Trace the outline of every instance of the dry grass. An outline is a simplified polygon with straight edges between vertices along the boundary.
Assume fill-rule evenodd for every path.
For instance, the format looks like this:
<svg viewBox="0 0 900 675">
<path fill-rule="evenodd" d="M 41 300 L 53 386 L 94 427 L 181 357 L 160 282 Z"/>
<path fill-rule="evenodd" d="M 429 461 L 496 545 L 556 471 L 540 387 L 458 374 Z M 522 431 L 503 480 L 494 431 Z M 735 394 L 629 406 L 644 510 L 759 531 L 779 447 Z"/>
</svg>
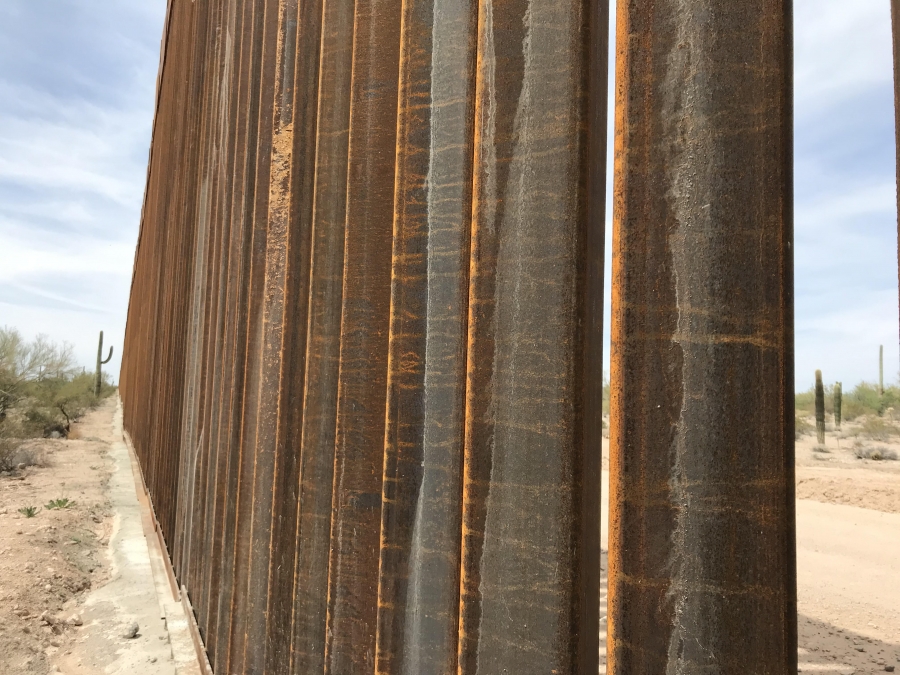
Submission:
<svg viewBox="0 0 900 675">
<path fill-rule="evenodd" d="M 883 442 L 887 442 L 900 435 L 900 429 L 893 424 L 879 417 L 866 417 L 859 427 L 858 433 L 873 440 Z"/>
<path fill-rule="evenodd" d="M 798 440 L 804 436 L 815 433 L 815 426 L 809 422 L 805 416 L 795 415 L 795 440 Z"/>
</svg>

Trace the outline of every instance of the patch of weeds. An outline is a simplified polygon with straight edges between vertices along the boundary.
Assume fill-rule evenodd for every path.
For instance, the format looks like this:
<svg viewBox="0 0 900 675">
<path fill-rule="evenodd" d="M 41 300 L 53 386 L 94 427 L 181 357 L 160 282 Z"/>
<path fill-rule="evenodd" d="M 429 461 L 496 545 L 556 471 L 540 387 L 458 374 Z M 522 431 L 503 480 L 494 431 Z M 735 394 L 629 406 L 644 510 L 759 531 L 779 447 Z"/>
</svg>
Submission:
<svg viewBox="0 0 900 675">
<path fill-rule="evenodd" d="M 895 451 L 881 447 L 870 447 L 859 444 L 854 445 L 854 454 L 857 459 L 865 459 L 875 461 L 894 461 L 898 460 L 898 456 Z"/>
<path fill-rule="evenodd" d="M 32 518 L 36 516 L 39 511 L 38 507 L 32 506 L 27 506 L 18 509 L 18 512 L 25 516 L 27 518 Z"/>
<path fill-rule="evenodd" d="M 60 498 L 58 499 L 52 500 L 47 503 L 44 508 L 48 510 L 61 509 L 69 509 L 75 505 L 75 501 L 70 500 L 67 498 Z"/>
</svg>

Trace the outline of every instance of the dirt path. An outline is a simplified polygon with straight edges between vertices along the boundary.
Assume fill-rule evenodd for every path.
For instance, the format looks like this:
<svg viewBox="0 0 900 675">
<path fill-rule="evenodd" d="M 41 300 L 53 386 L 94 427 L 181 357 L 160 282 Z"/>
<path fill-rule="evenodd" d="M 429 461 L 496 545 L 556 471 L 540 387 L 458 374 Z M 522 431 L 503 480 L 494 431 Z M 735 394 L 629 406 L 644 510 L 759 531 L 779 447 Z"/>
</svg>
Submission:
<svg viewBox="0 0 900 675">
<path fill-rule="evenodd" d="M 49 673 L 50 659 L 60 652 L 69 651 L 82 628 L 79 600 L 85 590 L 102 585 L 109 577 L 109 566 L 103 552 L 114 524 L 105 491 L 112 469 L 107 443 L 102 438 L 111 418 L 114 404 L 109 400 L 104 406 L 87 416 L 83 424 L 77 425 L 81 438 L 77 440 L 34 440 L 25 446 L 39 464 L 0 478 L 0 669 L 2 673 Z M 66 509 L 46 509 L 48 501 L 66 498 L 75 503 Z M 31 507 L 37 512 L 29 518 L 18 510 Z"/>
<path fill-rule="evenodd" d="M 176 675 L 176 668 L 163 608 L 156 590 L 128 453 L 114 422 L 117 401 L 112 397 L 73 428 L 72 440 L 36 440 L 27 445 L 40 460 L 38 465 L 0 477 L 0 673 L 4 675 L 57 673 L 80 674 Z M 65 509 L 46 509 L 49 501 L 64 498 L 75 502 Z M 29 518 L 18 509 L 34 506 L 37 514 Z M 136 636 L 127 637 L 134 623 L 138 627 Z"/>
</svg>

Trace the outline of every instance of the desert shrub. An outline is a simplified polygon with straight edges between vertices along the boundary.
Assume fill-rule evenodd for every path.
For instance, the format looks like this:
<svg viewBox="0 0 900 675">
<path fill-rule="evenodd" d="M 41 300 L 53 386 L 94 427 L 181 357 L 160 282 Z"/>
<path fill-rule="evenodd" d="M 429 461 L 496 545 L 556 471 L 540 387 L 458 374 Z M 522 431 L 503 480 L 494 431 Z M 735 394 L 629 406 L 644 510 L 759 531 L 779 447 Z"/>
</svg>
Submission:
<svg viewBox="0 0 900 675">
<path fill-rule="evenodd" d="M 877 417 L 867 417 L 861 424 L 859 430 L 860 434 L 877 441 L 887 442 L 893 437 L 900 435 L 900 431 L 897 427 L 881 418 Z"/>
<path fill-rule="evenodd" d="M 795 415 L 795 439 L 798 440 L 804 436 L 814 433 L 815 429 L 814 425 L 809 422 L 806 416 Z"/>
<path fill-rule="evenodd" d="M 21 437 L 22 436 L 21 427 L 9 419 L 5 419 L 0 422 L 0 471 L 12 471 L 17 465 L 17 456 L 22 442 Z"/>
<path fill-rule="evenodd" d="M 20 466 L 40 466 L 44 464 L 43 457 L 36 450 L 23 445 L 23 439 L 17 436 L 19 432 L 12 434 L 7 433 L 1 428 L 5 425 L 0 425 L 0 471 L 5 472 L 13 471 Z"/>
<path fill-rule="evenodd" d="M 860 444 L 854 445 L 854 454 L 857 459 L 866 459 L 876 461 L 895 461 L 899 458 L 895 451 L 881 447 L 871 447 Z"/>
<path fill-rule="evenodd" d="M 7 472 L 13 470 L 17 464 L 14 464 L 14 456 L 18 448 L 17 442 L 12 439 L 8 439 L 0 438 L 0 472 Z"/>
<path fill-rule="evenodd" d="M 851 400 L 857 401 L 865 410 L 867 414 L 875 414 L 880 415 L 883 411 L 881 396 L 876 385 L 864 382 L 862 382 L 853 389 L 850 395 Z"/>
<path fill-rule="evenodd" d="M 815 387 L 811 387 L 808 391 L 797 393 L 795 396 L 795 410 L 800 413 L 805 413 L 811 415 L 815 415 Z M 833 385 L 824 385 L 825 401 L 825 409 L 826 415 L 833 415 Z"/>
<path fill-rule="evenodd" d="M 24 423 L 32 436 L 38 435 L 49 436 L 55 431 L 64 437 L 69 433 L 71 423 L 81 417 L 90 409 L 96 406 L 100 400 L 93 395 L 93 377 L 89 374 L 82 374 L 69 379 L 47 379 L 31 383 L 24 390 L 27 394 L 22 403 Z"/>
<path fill-rule="evenodd" d="M 802 392 L 795 394 L 795 408 L 798 413 L 814 414 L 815 410 L 815 395 L 814 388 L 812 388 L 808 391 Z"/>
<path fill-rule="evenodd" d="M 861 402 L 845 396 L 842 405 L 842 417 L 844 421 L 852 421 L 867 414 L 873 414 L 873 412 L 865 407 Z"/>
</svg>

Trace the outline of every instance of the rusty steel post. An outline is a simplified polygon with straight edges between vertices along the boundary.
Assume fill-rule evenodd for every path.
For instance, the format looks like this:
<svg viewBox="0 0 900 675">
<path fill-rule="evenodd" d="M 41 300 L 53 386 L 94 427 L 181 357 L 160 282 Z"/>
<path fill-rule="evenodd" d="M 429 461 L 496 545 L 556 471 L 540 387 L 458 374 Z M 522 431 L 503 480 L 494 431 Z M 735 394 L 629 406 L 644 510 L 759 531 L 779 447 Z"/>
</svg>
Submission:
<svg viewBox="0 0 900 675">
<path fill-rule="evenodd" d="M 792 12 L 790 0 L 752 0 L 740 3 L 711 3 L 704 0 L 620 1 L 618 6 L 612 341 L 612 389 L 608 672 L 616 675 L 701 673 L 782 675 L 797 673 L 797 637 L 794 490 L 793 374 Z"/>
<path fill-rule="evenodd" d="M 302 405 L 307 364 L 312 245 L 322 8 L 321 0 L 282 1 L 280 31 L 285 37 L 278 81 L 275 94 L 278 127 L 283 135 L 283 146 L 276 141 L 275 165 L 281 165 L 281 172 L 272 172 L 270 205 L 279 204 L 275 213 L 286 229 L 287 257 L 279 282 L 284 287 L 281 312 L 272 318 L 274 324 L 283 324 L 280 354 L 271 355 L 280 370 L 281 384 L 277 416 L 268 422 L 277 427 L 271 513 L 259 508 L 261 520 L 270 519 L 268 541 L 260 543 L 269 549 L 265 607 L 258 608 L 265 617 L 264 631 L 257 638 L 266 644 L 264 673 L 290 673 L 295 570 L 297 551 L 296 539 L 302 453 L 300 448 L 305 412 Z M 289 154 L 292 158 L 290 168 L 279 159 Z M 291 114 L 284 114 L 289 105 Z"/>
<path fill-rule="evenodd" d="M 606 79 L 607 2 L 538 0 L 502 3 L 480 0 L 479 12 L 469 312 L 460 615 L 459 674 L 490 675 L 497 673 L 597 673 L 598 663 L 600 546 L 599 541 L 601 347 L 597 332 L 602 318 L 603 200 Z"/>
<path fill-rule="evenodd" d="M 298 518 L 294 541 L 296 552 L 294 574 L 290 673 L 324 672 L 331 520 L 340 346 L 347 187 L 347 169 L 353 37 L 354 0 L 322 0 L 316 151 L 314 173 L 314 198 L 307 334 L 306 370 L 302 400 L 303 418 L 300 439 L 300 480 L 297 504 Z"/>
<path fill-rule="evenodd" d="M 477 3 L 473 1 L 407 0 L 403 2 L 397 146 L 391 313 L 380 554 L 376 666 L 375 673 L 390 675 L 455 672 L 457 664 L 462 479 L 472 158 Z"/>
<path fill-rule="evenodd" d="M 347 193 L 339 383 L 334 467 L 325 662 L 325 675 L 366 675 L 374 670 L 384 440 L 390 299 L 396 125 L 400 40 L 400 0 L 355 0 L 347 178 Z"/>
</svg>

